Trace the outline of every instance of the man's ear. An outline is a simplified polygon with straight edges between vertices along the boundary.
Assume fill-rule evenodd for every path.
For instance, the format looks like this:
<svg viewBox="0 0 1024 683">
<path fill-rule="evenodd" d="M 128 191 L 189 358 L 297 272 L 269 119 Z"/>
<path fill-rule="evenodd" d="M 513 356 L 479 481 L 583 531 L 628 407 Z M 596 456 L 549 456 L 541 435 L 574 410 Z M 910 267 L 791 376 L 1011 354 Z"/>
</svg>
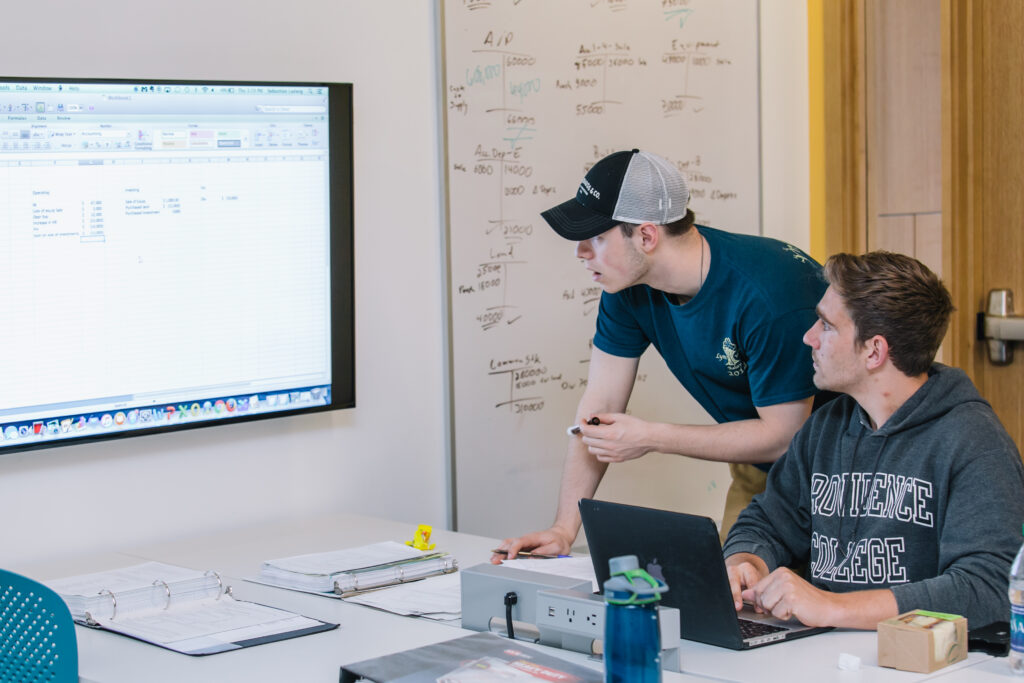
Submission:
<svg viewBox="0 0 1024 683">
<path fill-rule="evenodd" d="M 653 223 L 647 222 L 640 225 L 635 229 L 639 236 L 640 240 L 640 249 L 649 254 L 656 247 L 660 240 L 660 233 L 658 227 Z"/>
<path fill-rule="evenodd" d="M 887 340 L 881 335 L 875 335 L 864 342 L 866 368 L 870 371 L 878 369 L 884 366 L 889 359 L 889 350 Z"/>
</svg>

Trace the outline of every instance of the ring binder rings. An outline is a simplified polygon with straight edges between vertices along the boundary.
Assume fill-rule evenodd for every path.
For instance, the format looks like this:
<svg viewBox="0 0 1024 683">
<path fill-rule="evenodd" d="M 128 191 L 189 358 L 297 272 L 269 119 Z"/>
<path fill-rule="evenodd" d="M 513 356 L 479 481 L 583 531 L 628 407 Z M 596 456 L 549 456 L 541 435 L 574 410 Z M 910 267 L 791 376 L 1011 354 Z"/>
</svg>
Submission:
<svg viewBox="0 0 1024 683">
<path fill-rule="evenodd" d="M 379 589 L 457 571 L 458 565 L 455 558 L 443 552 L 424 552 L 400 543 L 390 541 L 352 548 L 263 561 L 257 582 L 285 588 L 340 598 L 350 597 L 366 591 Z"/>
<path fill-rule="evenodd" d="M 433 576 L 453 573 L 458 570 L 457 560 L 449 556 L 434 554 L 436 556 L 421 558 L 392 566 L 388 565 L 367 568 L 337 575 L 334 583 L 333 592 L 341 598 L 351 597 L 364 592 L 424 579 Z"/>
<path fill-rule="evenodd" d="M 225 592 L 223 583 L 222 578 L 219 572 L 212 570 L 207 570 L 204 574 L 204 576 L 208 576 L 212 574 L 216 578 L 218 582 L 218 593 L 215 599 L 219 600 Z"/>
<path fill-rule="evenodd" d="M 206 655 L 337 628 L 335 624 L 306 617 L 289 611 L 234 599 L 219 573 L 211 570 L 204 572 L 153 562 L 149 562 L 126 568 L 46 582 L 67 604 L 75 621 L 84 625 L 117 633 L 188 655 Z"/>
<path fill-rule="evenodd" d="M 153 585 L 159 584 L 163 585 L 166 591 L 166 603 L 163 608 L 164 610 L 169 609 L 171 600 L 171 592 L 169 587 L 167 583 L 162 580 L 158 579 L 153 581 Z"/>
<path fill-rule="evenodd" d="M 98 595 L 109 594 L 112 604 L 111 615 L 110 619 L 114 619 L 117 612 L 117 602 L 115 594 L 111 591 L 107 589 L 101 589 L 98 593 Z M 86 625 L 92 626 L 96 626 L 98 623 L 88 611 L 84 611 L 84 616 L 86 621 Z"/>
</svg>

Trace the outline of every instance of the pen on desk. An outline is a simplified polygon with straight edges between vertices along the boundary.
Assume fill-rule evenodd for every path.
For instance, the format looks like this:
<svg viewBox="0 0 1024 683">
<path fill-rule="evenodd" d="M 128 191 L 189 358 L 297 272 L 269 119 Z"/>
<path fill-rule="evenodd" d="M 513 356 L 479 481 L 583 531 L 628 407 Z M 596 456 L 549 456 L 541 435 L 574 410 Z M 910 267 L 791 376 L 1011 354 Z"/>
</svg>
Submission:
<svg viewBox="0 0 1024 683">
<path fill-rule="evenodd" d="M 572 436 L 581 433 L 581 425 L 571 425 L 567 430 L 567 435 Z M 597 426 L 601 424 L 599 418 L 593 417 L 587 421 L 588 424 Z"/>
<path fill-rule="evenodd" d="M 528 551 L 519 551 L 515 557 L 537 559 L 550 559 L 565 558 L 572 557 L 569 555 L 555 555 L 541 554 Z M 493 549 L 492 553 L 508 555 L 508 551 L 504 549 Z"/>
</svg>

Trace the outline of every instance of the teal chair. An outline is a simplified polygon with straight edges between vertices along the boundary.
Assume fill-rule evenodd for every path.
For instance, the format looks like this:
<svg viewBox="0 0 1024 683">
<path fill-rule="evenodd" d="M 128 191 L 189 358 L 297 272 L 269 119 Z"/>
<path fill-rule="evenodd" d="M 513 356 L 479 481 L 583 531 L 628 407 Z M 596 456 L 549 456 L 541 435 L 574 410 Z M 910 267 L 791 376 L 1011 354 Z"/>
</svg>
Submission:
<svg viewBox="0 0 1024 683">
<path fill-rule="evenodd" d="M 0 568 L 0 681 L 15 683 L 78 683 L 77 643 L 74 625 L 69 609 L 56 592 L 38 582 Z"/>
</svg>

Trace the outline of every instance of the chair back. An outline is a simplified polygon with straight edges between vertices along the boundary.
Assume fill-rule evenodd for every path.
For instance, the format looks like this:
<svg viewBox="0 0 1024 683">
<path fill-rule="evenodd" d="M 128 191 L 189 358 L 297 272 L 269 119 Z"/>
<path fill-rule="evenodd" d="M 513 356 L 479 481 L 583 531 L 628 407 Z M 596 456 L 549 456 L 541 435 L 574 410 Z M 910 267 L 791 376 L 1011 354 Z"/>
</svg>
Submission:
<svg viewBox="0 0 1024 683">
<path fill-rule="evenodd" d="M 0 568 L 0 681 L 15 683 L 78 683 L 78 662 L 77 643 L 73 619 L 67 606 L 57 593 L 43 584 Z"/>
</svg>

